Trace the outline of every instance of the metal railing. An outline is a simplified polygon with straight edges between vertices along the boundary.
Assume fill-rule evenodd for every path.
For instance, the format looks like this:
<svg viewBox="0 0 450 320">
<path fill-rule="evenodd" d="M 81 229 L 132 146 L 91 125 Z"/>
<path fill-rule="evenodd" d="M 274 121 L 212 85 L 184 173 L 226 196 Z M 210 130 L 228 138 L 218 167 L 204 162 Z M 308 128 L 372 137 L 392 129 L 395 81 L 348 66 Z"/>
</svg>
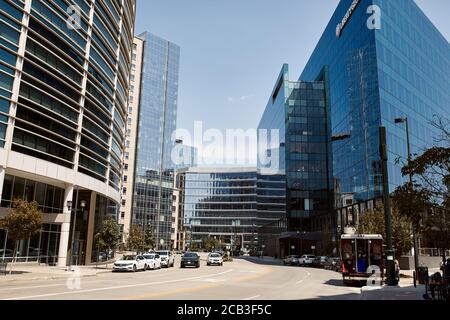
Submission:
<svg viewBox="0 0 450 320">
<path fill-rule="evenodd" d="M 443 255 L 443 249 L 431 248 L 420 248 L 419 250 L 419 254 L 422 255 L 433 257 L 442 257 Z M 447 256 L 445 257 L 450 257 L 450 250 L 446 250 L 445 255 Z"/>
</svg>

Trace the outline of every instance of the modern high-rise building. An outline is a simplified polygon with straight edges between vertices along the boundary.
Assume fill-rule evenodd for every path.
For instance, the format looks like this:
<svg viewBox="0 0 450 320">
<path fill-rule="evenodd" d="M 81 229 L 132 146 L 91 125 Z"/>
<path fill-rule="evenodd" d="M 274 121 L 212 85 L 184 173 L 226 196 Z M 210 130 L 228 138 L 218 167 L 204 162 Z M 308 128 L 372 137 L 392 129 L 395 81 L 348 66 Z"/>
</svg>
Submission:
<svg viewBox="0 0 450 320">
<path fill-rule="evenodd" d="M 180 50 L 179 46 L 145 31 L 136 38 L 136 61 L 141 60 L 136 65 L 136 70 L 131 71 L 135 74 L 134 82 L 140 80 L 139 86 L 131 87 L 132 112 L 128 119 L 128 128 L 132 130 L 131 137 L 135 135 L 136 143 L 132 154 L 126 155 L 134 164 L 131 172 L 130 165 L 128 177 L 133 174 L 132 188 L 127 188 L 127 193 L 132 192 L 131 198 L 124 204 L 132 207 L 124 211 L 126 220 L 127 210 L 131 210 L 131 223 L 138 225 L 144 230 L 152 227 L 159 248 L 170 248 L 171 243 L 173 207 L 174 175 L 175 166 L 172 161 L 171 155 L 176 141 L 171 138 L 176 128 L 178 95 L 178 85 Z"/>
<path fill-rule="evenodd" d="M 253 249 L 258 246 L 258 230 L 260 226 L 270 223 L 284 217 L 286 213 L 285 194 L 285 178 L 283 174 L 273 174 L 267 175 L 253 168 L 192 168 L 181 174 L 180 187 L 185 187 L 182 191 L 184 213 L 183 217 L 185 229 L 186 243 L 189 247 L 194 243 L 201 244 L 204 238 L 215 238 L 221 242 L 223 246 L 232 249 Z"/>
<path fill-rule="evenodd" d="M 284 254 L 291 252 L 291 235 L 286 231 L 294 231 L 296 237 L 298 232 L 305 237 L 308 232 L 308 239 L 318 242 L 325 238 L 333 239 L 334 225 L 335 216 L 332 209 L 332 191 L 333 187 L 330 167 L 331 159 L 329 150 L 330 144 L 329 123 L 327 119 L 328 107 L 327 89 L 326 84 L 327 73 L 325 68 L 317 80 L 312 82 L 298 81 L 290 81 L 288 65 L 284 64 L 276 82 L 258 129 L 270 131 L 279 130 L 278 135 L 269 137 L 270 152 L 272 157 L 272 163 L 263 165 L 261 160 L 258 161 L 260 167 L 273 167 L 275 162 L 286 171 L 286 216 L 281 220 L 266 226 L 260 230 L 261 236 L 265 238 L 264 243 L 267 247 L 276 247 Z M 271 245 L 269 240 L 275 236 L 280 244 Z M 284 234 L 275 234 L 278 229 Z M 279 136 L 280 141 L 272 141 Z M 277 150 L 273 147 L 277 145 L 281 146 Z M 297 245 L 297 250 L 302 249 Z M 304 253 L 296 251 L 297 254 Z"/>
<path fill-rule="evenodd" d="M 314 82 L 294 81 L 289 81 L 288 65 L 284 65 L 277 80 L 262 118 L 258 130 L 279 130 L 279 165 L 286 170 L 286 192 L 288 229 L 311 232 L 321 231 L 327 219 L 330 224 L 331 212 L 332 178 L 329 174 L 329 125 L 327 119 L 327 92 L 325 86 L 325 70 L 321 78 Z M 273 146 L 276 141 L 269 141 L 269 145 Z"/>
<path fill-rule="evenodd" d="M 439 132 L 430 124 L 436 116 L 450 119 L 450 44 L 420 9 L 413 0 L 341 0 L 300 78 L 305 81 L 313 81 L 319 78 L 324 67 L 328 67 L 331 134 L 336 137 L 348 137 L 334 142 L 332 146 L 334 183 L 338 192 L 337 197 L 345 196 L 348 204 L 343 203 L 338 218 L 343 226 L 356 224 L 359 213 L 370 207 L 382 196 L 382 180 L 379 150 L 379 126 L 387 127 L 389 159 L 389 178 L 390 192 L 404 182 L 400 168 L 407 158 L 407 148 L 405 127 L 395 123 L 395 119 L 407 117 L 410 125 L 412 152 L 416 153 L 435 144 L 434 139 Z M 397 158 L 403 159 L 398 164 Z"/>
<path fill-rule="evenodd" d="M 140 102 L 139 94 L 141 89 L 144 46 L 144 40 L 134 36 L 132 52 L 132 61 L 130 77 L 129 102 L 127 112 L 127 118 L 124 156 L 123 157 L 123 163 L 124 167 L 122 183 L 122 197 L 121 201 L 119 223 L 122 228 L 122 243 L 125 244 L 129 232 L 132 219 L 132 210 L 133 196 L 136 149 L 137 145 L 138 127 L 138 121 Z"/>
<path fill-rule="evenodd" d="M 383 126 L 387 127 L 389 159 L 389 184 L 391 192 L 404 181 L 401 172 L 402 161 L 397 162 L 398 157 L 405 162 L 407 158 L 407 137 L 404 125 L 395 124 L 397 118 L 408 118 L 413 153 L 419 153 L 424 148 L 434 145 L 438 133 L 431 123 L 434 117 L 450 118 L 450 45 L 412 0 L 341 0 L 338 6 L 298 81 L 293 83 L 287 79 L 287 66 L 284 67 L 261 121 L 260 128 L 280 128 L 280 156 L 286 155 L 284 160 L 280 158 L 281 166 L 286 166 L 287 188 L 287 220 L 279 222 L 266 230 L 281 230 L 286 226 L 290 238 L 315 240 L 311 237 L 304 235 L 304 231 L 329 233 L 330 227 L 337 227 L 333 233 L 340 232 L 347 226 L 357 226 L 359 214 L 379 204 L 382 199 L 382 177 L 380 153 L 379 128 Z"/>
<path fill-rule="evenodd" d="M 173 158 L 174 166 L 176 170 L 190 168 L 197 167 L 198 163 L 198 150 L 196 147 L 184 144 L 182 140 L 176 140 L 175 148 L 173 151 Z"/>
<path fill-rule="evenodd" d="M 88 264 L 97 256 L 94 235 L 108 214 L 117 219 L 120 195 L 129 83 L 136 4 L 134 0 L 111 0 L 94 2 L 81 0 L 67 1 L 44 1 L 34 0 L 16 1 L 2 0 L 0 4 L 0 187 L 1 203 L 0 216 L 4 215 L 14 199 L 19 198 L 38 202 L 44 218 L 44 224 L 40 233 L 29 240 L 21 241 L 19 248 L 19 260 L 25 262 L 36 261 L 63 266 L 67 263 Z M 2 253 L 14 252 L 13 244 L 4 230 L 0 230 L 0 247 Z"/>
</svg>

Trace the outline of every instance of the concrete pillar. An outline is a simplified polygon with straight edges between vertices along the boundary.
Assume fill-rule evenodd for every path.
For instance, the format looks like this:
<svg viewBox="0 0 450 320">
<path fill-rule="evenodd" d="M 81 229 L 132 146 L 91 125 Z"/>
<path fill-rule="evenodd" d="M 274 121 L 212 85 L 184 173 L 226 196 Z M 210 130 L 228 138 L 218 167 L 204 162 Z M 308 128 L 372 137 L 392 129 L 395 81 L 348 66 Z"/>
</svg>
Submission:
<svg viewBox="0 0 450 320">
<path fill-rule="evenodd" d="M 67 257 L 69 245 L 69 239 L 71 223 L 71 212 L 68 207 L 67 204 L 68 201 L 73 201 L 74 185 L 66 186 L 64 197 L 64 220 L 61 226 L 61 231 L 59 247 L 58 258 L 58 266 L 61 267 L 67 266 Z"/>
<path fill-rule="evenodd" d="M 2 166 L 0 166 L 0 203 L 2 199 L 2 192 L 4 183 L 5 173 L 5 168 Z"/>
<path fill-rule="evenodd" d="M 94 243 L 94 236 L 95 220 L 96 198 L 96 193 L 91 191 L 90 204 L 88 218 L 88 222 L 86 247 L 85 264 L 87 265 L 91 263 L 92 261 L 92 253 L 93 249 L 92 247 Z"/>
</svg>

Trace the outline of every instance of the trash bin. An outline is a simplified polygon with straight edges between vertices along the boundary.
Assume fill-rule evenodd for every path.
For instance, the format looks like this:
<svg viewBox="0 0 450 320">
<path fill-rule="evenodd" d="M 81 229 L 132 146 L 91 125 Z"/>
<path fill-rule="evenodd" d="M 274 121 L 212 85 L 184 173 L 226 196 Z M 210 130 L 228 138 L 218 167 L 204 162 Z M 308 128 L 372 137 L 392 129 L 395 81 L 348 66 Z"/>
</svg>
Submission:
<svg viewBox="0 0 450 320">
<path fill-rule="evenodd" d="M 418 267 L 417 270 L 417 277 L 418 283 L 422 285 L 426 284 L 427 280 L 429 276 L 429 272 L 428 267 Z"/>
</svg>

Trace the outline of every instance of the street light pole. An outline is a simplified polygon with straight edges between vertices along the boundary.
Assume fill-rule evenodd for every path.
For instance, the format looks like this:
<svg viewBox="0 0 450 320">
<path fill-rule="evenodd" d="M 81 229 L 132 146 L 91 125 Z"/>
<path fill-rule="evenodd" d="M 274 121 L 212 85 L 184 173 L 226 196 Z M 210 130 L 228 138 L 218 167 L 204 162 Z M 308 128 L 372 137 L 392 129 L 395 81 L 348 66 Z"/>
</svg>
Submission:
<svg viewBox="0 0 450 320">
<path fill-rule="evenodd" d="M 380 155 L 382 164 L 383 190 L 383 198 L 385 214 L 386 240 L 386 282 L 387 286 L 394 286 L 398 285 L 395 274 L 395 266 L 393 245 L 392 234 L 392 218 L 390 202 L 389 182 L 388 171 L 388 164 L 387 141 L 386 127 L 380 127 L 379 131 L 380 141 Z"/>
<path fill-rule="evenodd" d="M 405 124 L 406 135 L 407 141 L 408 159 L 409 164 L 412 160 L 412 155 L 410 139 L 409 122 L 407 117 L 403 117 L 405 118 L 401 118 L 395 119 L 395 123 L 398 124 Z M 414 257 L 416 275 L 418 274 L 419 260 L 418 243 L 418 239 L 417 234 L 415 228 L 413 225 L 412 232 L 413 237 Z M 410 172 L 409 176 L 409 180 L 412 188 L 413 184 L 413 176 Z"/>
<path fill-rule="evenodd" d="M 73 213 L 73 218 L 71 246 L 70 253 L 69 268 L 70 272 L 72 270 L 73 254 L 74 249 L 75 245 L 74 243 L 75 241 L 76 220 L 78 206 L 79 186 L 76 186 L 75 209 L 74 207 Z M 70 208 L 71 213 L 72 215 L 72 210 L 73 208 Z"/>
</svg>

